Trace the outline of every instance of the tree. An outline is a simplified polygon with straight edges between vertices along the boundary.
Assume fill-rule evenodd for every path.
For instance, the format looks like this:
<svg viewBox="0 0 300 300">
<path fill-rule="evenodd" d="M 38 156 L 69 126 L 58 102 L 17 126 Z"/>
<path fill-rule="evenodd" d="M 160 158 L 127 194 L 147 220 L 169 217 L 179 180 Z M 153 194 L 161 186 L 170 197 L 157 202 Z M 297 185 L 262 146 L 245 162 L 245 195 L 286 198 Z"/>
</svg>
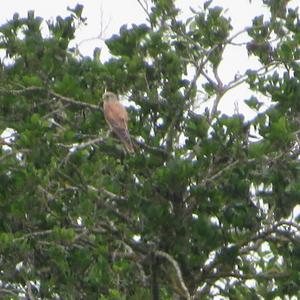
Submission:
<svg viewBox="0 0 300 300">
<path fill-rule="evenodd" d="M 148 24 L 124 26 L 106 42 L 112 56 L 105 64 L 94 58 L 80 56 L 76 49 L 69 48 L 77 27 L 85 21 L 82 15 L 83 6 L 77 5 L 67 17 L 45 22 L 30 11 L 26 19 L 16 15 L 0 28 L 0 43 L 11 63 L 1 62 L 0 81 L 1 131 L 11 127 L 14 131 L 14 140 L 3 139 L 0 159 L 0 294 L 3 299 L 188 299 L 211 299 L 216 295 L 229 299 L 273 299 L 277 297 L 299 296 L 299 255 L 300 247 L 298 218 L 290 217 L 300 198 L 299 169 L 300 22 L 297 9 L 288 8 L 285 0 L 262 1 L 270 8 L 271 19 L 258 15 L 244 31 L 252 41 L 240 45 L 260 61 L 261 69 L 250 69 L 226 84 L 218 73 L 225 49 L 242 33 L 236 33 L 221 8 L 208 1 L 187 20 L 180 20 L 174 0 L 153 0 L 148 8 L 145 2 L 139 1 L 148 17 Z M 120 142 L 112 135 L 107 135 L 108 130 L 99 103 L 105 89 L 115 92 L 136 104 L 129 107 L 130 129 L 136 148 L 135 156 L 126 155 Z M 228 116 L 219 111 L 218 106 L 225 93 L 246 82 L 253 96 L 244 102 L 258 113 L 250 122 L 240 113 Z M 207 100 L 213 100 L 213 107 L 200 114 L 195 112 L 194 105 Z M 260 109 L 265 96 L 273 103 L 264 112 Z M 42 23 L 50 30 L 46 38 L 41 32 Z"/>
</svg>

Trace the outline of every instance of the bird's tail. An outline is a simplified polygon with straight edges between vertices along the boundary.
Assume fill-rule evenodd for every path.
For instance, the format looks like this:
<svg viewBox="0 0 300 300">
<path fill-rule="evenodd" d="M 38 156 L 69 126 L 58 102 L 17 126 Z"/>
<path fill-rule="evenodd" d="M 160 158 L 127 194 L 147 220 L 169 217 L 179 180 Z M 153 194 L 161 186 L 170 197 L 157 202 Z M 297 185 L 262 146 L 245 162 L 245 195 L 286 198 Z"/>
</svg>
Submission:
<svg viewBox="0 0 300 300">
<path fill-rule="evenodd" d="M 123 144 L 126 150 L 129 154 L 134 154 L 135 152 L 133 144 L 129 133 L 127 129 L 128 128 L 119 128 L 116 130 L 114 130 L 116 134 Z"/>
</svg>

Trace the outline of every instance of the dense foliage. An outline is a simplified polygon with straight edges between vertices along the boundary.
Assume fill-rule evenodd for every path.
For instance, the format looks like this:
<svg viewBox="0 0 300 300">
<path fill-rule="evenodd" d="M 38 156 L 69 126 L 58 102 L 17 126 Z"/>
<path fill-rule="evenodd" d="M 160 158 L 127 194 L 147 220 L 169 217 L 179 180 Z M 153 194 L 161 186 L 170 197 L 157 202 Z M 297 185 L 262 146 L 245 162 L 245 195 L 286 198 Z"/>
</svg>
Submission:
<svg viewBox="0 0 300 300">
<path fill-rule="evenodd" d="M 257 16 L 245 31 L 250 41 L 239 46 L 247 49 L 249 56 L 257 57 L 261 65 L 259 71 L 251 68 L 244 74 L 239 74 L 229 83 L 223 82 L 218 71 L 226 48 L 238 37 L 222 8 L 207 2 L 187 20 L 180 20 L 173 0 L 152 0 L 151 5 L 139 0 L 147 15 L 147 24 L 120 27 L 120 32 L 105 41 L 113 57 L 103 64 L 97 55 L 93 58 L 79 56 L 77 49 L 69 47 L 78 26 L 85 22 L 80 4 L 70 11 L 69 16 L 46 22 L 32 12 L 24 19 L 17 14 L 0 28 L 0 48 L 6 52 L 0 66 L 0 132 L 11 127 L 14 137 L 2 140 L 0 160 L 0 299 L 186 299 L 212 299 L 214 295 L 236 299 L 273 299 L 277 296 L 299 296 L 300 274 L 300 257 L 299 220 L 291 215 L 300 198 L 299 165 L 300 83 L 300 23 L 298 10 L 286 7 L 288 0 L 262 1 L 270 8 L 271 18 Z M 105 90 L 113 91 L 132 103 L 128 109 L 130 117 L 129 128 L 135 143 L 136 155 L 126 155 L 120 142 L 108 132 L 101 108 L 101 97 Z M 245 82 L 254 95 L 244 101 L 257 113 L 255 118 L 248 122 L 240 112 L 228 117 L 219 111 L 218 106 L 224 94 Z M 213 101 L 211 108 L 200 114 L 193 108 L 201 102 L 203 107 L 208 100 Z M 261 111 L 262 100 L 268 98 L 271 104 L 267 110 Z M 41 26 L 48 28 L 49 34 L 45 37 L 41 32 Z"/>
</svg>

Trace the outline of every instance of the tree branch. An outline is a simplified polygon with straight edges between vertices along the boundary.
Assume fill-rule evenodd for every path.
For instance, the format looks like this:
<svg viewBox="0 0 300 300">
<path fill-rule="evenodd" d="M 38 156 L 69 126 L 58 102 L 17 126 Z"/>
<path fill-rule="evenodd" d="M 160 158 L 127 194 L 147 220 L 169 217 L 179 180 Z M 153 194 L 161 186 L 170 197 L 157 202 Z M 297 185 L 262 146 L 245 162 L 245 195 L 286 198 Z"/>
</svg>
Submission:
<svg viewBox="0 0 300 300">
<path fill-rule="evenodd" d="M 104 141 L 103 137 L 97 137 L 97 138 L 80 143 L 79 144 L 77 143 L 67 145 L 59 143 L 57 145 L 68 149 L 72 149 L 71 152 L 71 153 L 75 153 L 78 149 L 79 150 L 83 149 L 94 144 L 101 143 L 99 144 L 104 143 Z"/>
<path fill-rule="evenodd" d="M 235 245 L 239 250 L 238 252 L 240 256 L 248 255 L 252 250 L 256 251 L 259 246 L 265 241 L 272 241 L 284 243 L 288 241 L 295 243 L 300 243 L 300 238 L 294 237 L 295 233 L 299 232 L 300 226 L 294 222 L 284 221 L 280 221 L 269 227 L 267 224 L 266 228 L 263 228 L 257 233 L 247 239 L 237 243 Z M 222 268 L 220 257 L 223 253 L 222 248 L 216 252 L 214 257 L 208 264 L 203 267 L 202 272 L 198 279 L 199 282 L 206 282 L 206 286 L 200 290 L 196 290 L 193 299 L 199 299 L 199 297 L 209 292 L 212 284 L 217 280 L 221 278 L 228 277 L 233 277 L 246 280 L 258 278 L 259 279 L 263 279 L 284 278 L 290 276 L 290 272 L 284 272 L 276 271 L 264 273 L 247 274 L 243 274 L 232 271 L 227 272 L 227 271 L 224 272 Z M 281 230 L 278 228 L 284 226 L 295 227 L 295 232 L 291 233 L 286 230 Z"/>
<path fill-rule="evenodd" d="M 159 285 L 157 279 L 158 264 L 156 255 L 153 253 L 151 253 L 151 286 L 152 300 L 159 300 Z"/>
<path fill-rule="evenodd" d="M 55 92 L 50 90 L 49 93 L 51 95 L 60 99 L 62 101 L 71 104 L 81 107 L 88 108 L 95 110 L 103 110 L 97 105 L 91 104 L 84 102 L 79 101 L 69 97 L 64 96 Z"/>
<path fill-rule="evenodd" d="M 23 293 L 23 291 L 21 290 L 19 290 L 15 288 L 9 289 L 11 288 L 4 288 L 0 287 L 0 296 L 10 295 L 14 297 L 19 297 L 20 292 L 21 293 Z M 17 298 L 19 299 L 21 298 Z"/>
<path fill-rule="evenodd" d="M 27 282 L 26 280 L 26 285 L 27 293 L 29 300 L 35 300 L 35 298 L 32 291 L 32 286 L 29 280 Z"/>
<path fill-rule="evenodd" d="M 134 143 L 138 145 L 142 148 L 151 152 L 156 153 L 157 153 L 166 157 L 168 157 L 170 154 L 164 149 L 163 148 L 150 146 L 140 141 L 136 138 L 132 137 L 132 139 L 134 142 Z"/>
<path fill-rule="evenodd" d="M 156 252 L 155 250 L 155 255 L 162 257 L 166 259 L 171 263 L 174 268 L 176 272 L 177 277 L 187 300 L 191 300 L 191 297 L 189 292 L 184 282 L 180 268 L 178 263 L 172 256 L 165 252 L 158 250 Z"/>
<path fill-rule="evenodd" d="M 23 87 L 19 89 L 6 89 L 0 88 L 0 92 L 3 93 L 15 94 L 15 95 L 36 91 L 48 92 L 50 95 L 60 99 L 62 101 L 76 106 L 93 109 L 94 110 L 103 110 L 97 105 L 91 104 L 84 102 L 79 101 L 69 97 L 64 96 L 58 93 L 51 90 L 48 91 L 46 88 L 42 87 L 32 86 L 28 86 L 30 87 Z"/>
<path fill-rule="evenodd" d="M 0 88 L 0 93 L 11 94 L 17 95 L 22 94 L 27 92 L 38 91 L 45 91 L 45 88 L 41 87 L 33 86 L 26 87 L 22 86 L 22 88 L 18 89 L 8 89 Z"/>
<path fill-rule="evenodd" d="M 236 272 L 219 272 L 215 274 L 212 274 L 208 276 L 209 278 L 220 279 L 220 278 L 233 277 L 239 279 L 246 280 L 251 279 L 255 279 L 270 280 L 276 278 L 285 278 L 290 276 L 291 274 L 290 272 L 270 271 L 268 272 L 264 272 L 253 274 L 244 274 Z"/>
<path fill-rule="evenodd" d="M 148 21 L 151 22 L 151 14 L 150 16 L 148 5 L 146 1 L 145 0 L 143 4 L 141 0 L 137 0 L 138 4 L 140 5 L 142 9 L 145 13 L 149 19 Z"/>
<path fill-rule="evenodd" d="M 93 186 L 89 185 L 86 187 L 92 191 L 95 191 L 96 192 L 105 194 L 107 196 L 113 200 L 119 200 L 124 201 L 128 200 L 127 198 L 123 196 L 117 195 L 109 191 L 104 188 L 96 188 Z"/>
</svg>

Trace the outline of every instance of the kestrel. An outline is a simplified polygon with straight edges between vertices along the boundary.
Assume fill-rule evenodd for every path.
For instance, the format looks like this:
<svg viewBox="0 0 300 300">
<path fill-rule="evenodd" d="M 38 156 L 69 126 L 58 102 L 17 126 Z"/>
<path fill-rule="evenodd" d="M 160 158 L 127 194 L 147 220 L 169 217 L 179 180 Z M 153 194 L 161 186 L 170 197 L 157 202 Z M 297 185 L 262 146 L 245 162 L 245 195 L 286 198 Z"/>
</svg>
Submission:
<svg viewBox="0 0 300 300">
<path fill-rule="evenodd" d="M 109 92 L 104 93 L 102 98 L 103 100 L 103 106 L 104 116 L 110 128 L 117 136 L 120 139 L 128 153 L 133 154 L 134 152 L 134 148 L 130 136 L 128 129 L 128 115 L 126 110 L 124 106 L 119 102 L 118 98 L 113 92 Z"/>
</svg>

